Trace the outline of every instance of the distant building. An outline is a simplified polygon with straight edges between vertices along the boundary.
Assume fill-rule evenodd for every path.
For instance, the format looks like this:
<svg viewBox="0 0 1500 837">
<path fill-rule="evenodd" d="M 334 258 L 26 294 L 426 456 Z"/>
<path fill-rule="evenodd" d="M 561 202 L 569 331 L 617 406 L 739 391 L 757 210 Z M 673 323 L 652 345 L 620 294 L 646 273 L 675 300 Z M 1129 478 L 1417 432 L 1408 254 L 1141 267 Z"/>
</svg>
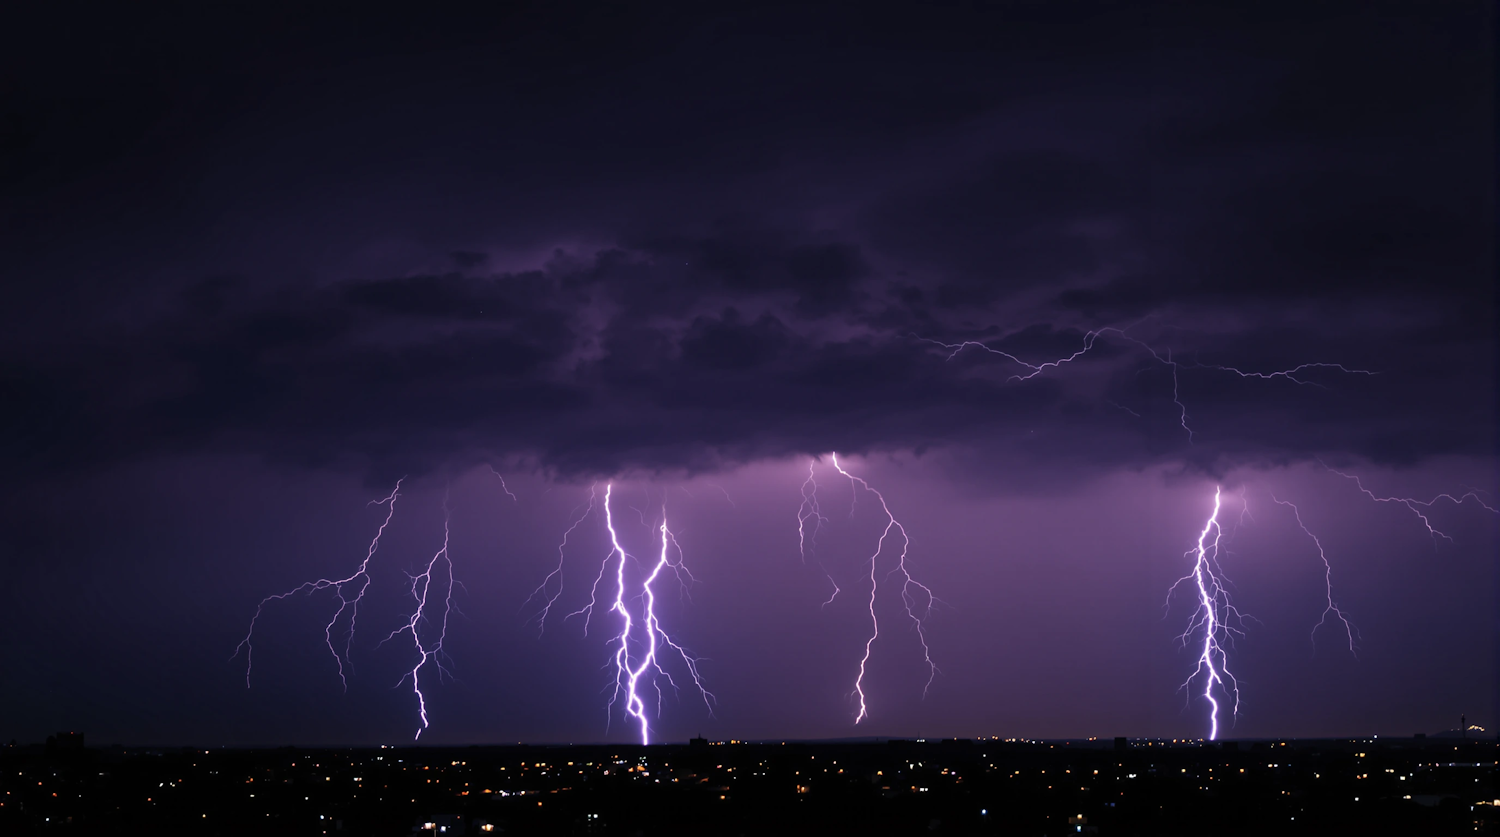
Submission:
<svg viewBox="0 0 1500 837">
<path fill-rule="evenodd" d="M 414 831 L 426 831 L 439 834 L 458 834 L 463 833 L 462 815 L 438 814 L 429 817 L 417 825 Z"/>
<path fill-rule="evenodd" d="M 1117 751 L 1126 751 L 1128 748 L 1128 737 L 1120 736 L 1114 738 L 1114 749 Z"/>
<path fill-rule="evenodd" d="M 60 732 L 46 739 L 46 750 L 50 753 L 61 753 L 80 752 L 84 750 L 84 733 L 72 732 Z"/>
<path fill-rule="evenodd" d="M 693 749 L 707 748 L 709 744 L 708 740 L 700 735 L 689 740 L 689 747 Z"/>
<path fill-rule="evenodd" d="M 1068 817 L 1067 823 L 1073 827 L 1074 833 L 1083 834 L 1097 834 L 1099 830 L 1097 826 L 1088 825 L 1086 816 L 1082 814 Z"/>
</svg>

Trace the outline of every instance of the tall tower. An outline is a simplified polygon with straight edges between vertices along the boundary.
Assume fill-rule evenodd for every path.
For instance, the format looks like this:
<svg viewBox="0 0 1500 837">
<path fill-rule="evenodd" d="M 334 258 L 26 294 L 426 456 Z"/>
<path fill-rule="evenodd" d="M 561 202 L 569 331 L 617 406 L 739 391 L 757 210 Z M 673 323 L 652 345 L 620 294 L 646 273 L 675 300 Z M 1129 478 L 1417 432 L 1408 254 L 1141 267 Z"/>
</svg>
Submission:
<svg viewBox="0 0 1500 837">
<path fill-rule="evenodd" d="M 1460 726 L 1461 738 L 1467 739 L 1467 728 L 1466 715 L 1461 714 L 1461 721 Z"/>
</svg>

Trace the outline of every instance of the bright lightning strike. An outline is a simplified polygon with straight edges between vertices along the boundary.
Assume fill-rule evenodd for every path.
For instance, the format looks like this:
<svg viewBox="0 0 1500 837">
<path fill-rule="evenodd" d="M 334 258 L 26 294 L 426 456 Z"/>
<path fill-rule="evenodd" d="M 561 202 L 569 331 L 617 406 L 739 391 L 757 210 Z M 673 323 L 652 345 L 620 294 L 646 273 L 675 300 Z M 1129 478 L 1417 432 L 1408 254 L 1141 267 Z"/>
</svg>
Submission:
<svg viewBox="0 0 1500 837">
<path fill-rule="evenodd" d="M 409 634 L 419 656 L 415 665 L 397 684 L 404 683 L 409 678 L 418 703 L 420 726 L 413 737 L 415 741 L 429 726 L 425 696 L 422 690 L 420 677 L 422 669 L 431 661 L 439 675 L 450 674 L 442 663 L 448 618 L 453 609 L 452 595 L 455 584 L 452 561 L 449 552 L 449 511 L 445 497 L 444 539 L 442 547 L 435 553 L 422 573 L 411 576 L 411 593 L 416 605 L 406 624 L 399 627 L 383 640 L 382 644 L 402 634 Z M 441 588 L 442 608 L 441 616 L 436 619 L 436 639 L 428 643 L 423 641 L 422 626 L 434 623 L 428 616 L 428 607 L 434 592 L 435 574 L 441 561 L 443 565 L 438 584 Z"/>
<path fill-rule="evenodd" d="M 835 468 L 852 483 L 875 495 L 887 519 L 874 551 L 868 560 L 870 568 L 870 582 L 869 613 L 871 620 L 871 632 L 865 645 L 853 691 L 858 700 L 859 710 L 855 719 L 856 725 L 869 716 L 863 682 L 874 642 L 879 636 L 879 622 L 875 607 L 878 590 L 877 560 L 884 549 L 886 540 L 894 530 L 900 534 L 901 545 L 895 568 L 886 574 L 886 578 L 898 574 L 902 576 L 901 598 L 918 637 L 930 672 L 922 693 L 925 697 L 938 671 L 925 636 L 924 620 L 931 614 L 932 607 L 937 601 L 929 588 L 912 578 L 905 564 L 911 541 L 904 527 L 892 514 L 882 494 L 863 479 L 845 471 L 834 452 L 830 458 Z M 913 587 L 920 592 L 921 600 L 913 594 Z M 917 611 L 918 604 L 923 603 L 921 616 Z"/>
<path fill-rule="evenodd" d="M 1239 698 L 1236 680 L 1227 667 L 1227 656 L 1224 647 L 1237 630 L 1228 624 L 1229 617 L 1239 620 L 1240 614 L 1229 602 L 1222 571 L 1218 565 L 1222 528 L 1218 518 L 1221 507 L 1221 490 L 1216 486 L 1213 510 L 1198 537 L 1195 548 L 1184 554 L 1194 556 L 1192 571 L 1173 584 L 1168 594 L 1169 598 L 1183 582 L 1192 581 L 1196 589 L 1197 605 L 1193 618 L 1179 639 L 1186 645 L 1195 633 L 1202 630 L 1202 642 L 1195 670 L 1180 688 L 1187 689 L 1202 674 L 1204 682 L 1203 695 L 1210 705 L 1210 740 L 1218 739 L 1220 702 L 1215 696 L 1215 690 L 1233 698 L 1233 715 L 1237 717 Z"/>
<path fill-rule="evenodd" d="M 639 585 L 639 595 L 630 595 L 630 565 L 640 567 L 638 560 L 622 546 L 613 515 L 613 483 L 609 483 L 603 495 L 604 522 L 611 546 L 591 589 L 590 602 L 567 616 L 585 615 L 585 636 L 606 577 L 613 567 L 614 595 L 608 610 L 621 618 L 621 631 L 610 640 L 615 677 L 614 691 L 607 707 L 612 711 L 617 702 L 639 730 L 642 744 L 650 742 L 650 725 L 642 692 L 648 683 L 657 692 L 656 709 L 659 717 L 663 695 L 655 677 L 662 676 L 676 691 L 677 683 L 662 665 L 662 655 L 667 648 L 680 659 L 712 716 L 715 696 L 705 688 L 699 668 L 699 661 L 666 632 L 656 611 L 656 581 L 670 571 L 685 589 L 693 577 L 684 564 L 682 548 L 668 525 L 664 507 L 657 529 L 660 539 L 659 553 Z M 588 507 L 568 528 L 559 547 L 559 563 L 533 594 L 533 598 L 547 598 L 540 619 L 544 619 L 561 591 L 561 581 L 556 592 L 546 593 L 550 578 L 560 576 L 568 537 L 595 510 L 597 491 L 591 487 Z M 628 601 L 640 601 L 639 613 L 632 613 Z"/>
<path fill-rule="evenodd" d="M 289 591 L 264 598 L 258 605 L 245 638 L 237 647 L 232 659 L 243 649 L 246 656 L 246 684 L 249 689 L 253 658 L 252 636 L 258 620 L 266 604 L 271 601 L 286 599 L 298 594 L 308 594 L 327 589 L 333 589 L 339 598 L 339 607 L 325 627 L 325 642 L 336 663 L 340 680 L 347 692 L 345 665 L 349 663 L 349 652 L 356 625 L 359 604 L 371 581 L 368 571 L 369 564 L 379 546 L 380 539 L 393 517 L 394 507 L 402 479 L 397 482 L 391 494 L 380 500 L 371 501 L 369 505 L 387 505 L 387 513 L 370 544 L 365 558 L 354 573 L 343 579 L 320 579 L 305 583 Z M 333 636 L 335 628 L 346 611 L 349 615 L 348 627 L 344 633 L 344 650 L 342 654 L 335 648 Z M 353 595 L 350 599 L 346 588 L 352 588 Z"/>
</svg>

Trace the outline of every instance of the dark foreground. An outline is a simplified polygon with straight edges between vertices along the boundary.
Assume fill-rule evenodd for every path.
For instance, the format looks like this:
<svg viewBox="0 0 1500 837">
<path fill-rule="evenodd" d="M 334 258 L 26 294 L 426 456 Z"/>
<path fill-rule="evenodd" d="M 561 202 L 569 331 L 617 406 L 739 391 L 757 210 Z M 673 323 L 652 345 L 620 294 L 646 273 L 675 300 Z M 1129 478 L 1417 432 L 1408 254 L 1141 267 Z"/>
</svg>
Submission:
<svg viewBox="0 0 1500 837">
<path fill-rule="evenodd" d="M 963 739 L 938 742 L 719 744 L 633 746 L 226 750 L 84 749 L 64 746 L 0 749 L 0 834 L 487 834 L 527 835 L 826 834 L 1202 835 L 1209 834 L 1494 834 L 1496 742 L 1436 738 L 1187 744 L 1153 741 L 1025 742 Z"/>
</svg>

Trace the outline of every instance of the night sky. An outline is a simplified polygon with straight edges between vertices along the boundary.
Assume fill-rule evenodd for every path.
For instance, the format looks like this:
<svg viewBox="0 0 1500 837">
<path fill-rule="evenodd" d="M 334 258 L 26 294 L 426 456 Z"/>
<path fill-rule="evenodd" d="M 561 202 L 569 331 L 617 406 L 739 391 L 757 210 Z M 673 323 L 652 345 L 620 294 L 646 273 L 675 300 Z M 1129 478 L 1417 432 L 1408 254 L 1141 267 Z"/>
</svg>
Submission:
<svg viewBox="0 0 1500 837">
<path fill-rule="evenodd" d="M 662 625 L 695 656 L 717 703 L 712 716 L 677 665 L 659 711 L 648 686 L 652 739 L 884 736 L 1206 736 L 1208 705 L 1182 682 L 1195 670 L 1191 595 L 1167 596 L 1223 488 L 1221 569 L 1244 626 L 1227 653 L 1241 690 L 1233 737 L 1408 734 L 1497 721 L 1496 496 L 1493 9 L 1489 2 L 1339 3 L 696 4 L 501 3 L 481 15 L 267 4 L 31 4 L 0 21 L 0 569 L 0 738 L 27 741 L 75 728 L 96 744 L 375 744 L 409 742 L 418 724 L 410 638 L 379 642 L 411 617 L 411 582 L 443 544 L 445 508 L 456 587 L 442 661 L 424 669 L 430 743 L 633 741 L 612 691 L 611 613 L 576 618 L 611 547 L 598 509 L 571 533 L 557 603 L 542 629 L 533 592 L 558 563 L 561 536 L 608 482 L 620 541 L 642 563 L 655 559 L 663 508 L 695 581 L 657 583 Z M 939 599 L 924 622 L 935 679 L 901 603 L 893 539 L 876 559 L 880 629 L 865 679 L 870 717 L 857 725 L 851 691 L 868 631 L 869 559 L 886 524 L 877 499 L 835 471 L 829 453 L 882 494 L 911 539 L 906 568 Z M 322 634 L 339 601 L 329 590 L 267 604 L 256 626 L 251 689 L 238 647 L 262 597 L 357 570 L 400 478 L 400 497 L 371 565 L 343 687 Z M 813 458 L 823 522 L 814 546 L 799 555 L 798 511 Z M 1357 645 L 1327 620 L 1320 542 Z M 1374 500 L 1332 469 L 1358 476 L 1377 498 L 1462 498 L 1427 508 Z"/>
</svg>

